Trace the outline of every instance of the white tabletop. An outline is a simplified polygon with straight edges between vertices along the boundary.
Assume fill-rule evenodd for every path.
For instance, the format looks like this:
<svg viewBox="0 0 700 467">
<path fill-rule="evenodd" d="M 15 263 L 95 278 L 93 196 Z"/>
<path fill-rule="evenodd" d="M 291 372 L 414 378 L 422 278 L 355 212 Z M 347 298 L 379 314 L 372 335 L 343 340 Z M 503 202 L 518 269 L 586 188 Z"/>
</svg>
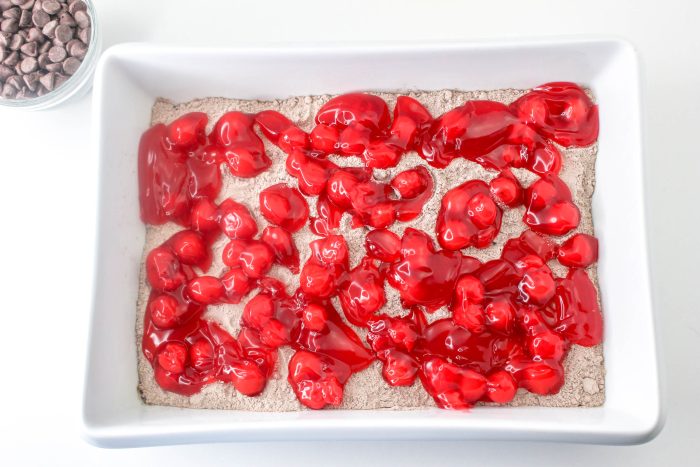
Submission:
<svg viewBox="0 0 700 467">
<path fill-rule="evenodd" d="M 700 33 L 697 27 L 700 3 L 688 1 L 531 1 L 477 2 L 400 0 L 355 2 L 324 0 L 308 2 L 141 0 L 96 1 L 106 47 L 126 40 L 195 45 L 233 45 L 246 42 L 290 41 L 478 39 L 594 33 L 624 37 L 636 44 L 642 59 L 645 79 L 646 145 L 652 264 L 665 374 L 667 424 L 656 440 L 636 448 L 532 443 L 465 442 L 224 444 L 111 451 L 92 447 L 79 439 L 79 416 L 89 299 L 94 235 L 95 155 L 89 151 L 90 96 L 43 113 L 21 113 L 0 109 L 0 204 L 2 208 L 0 231 L 1 356 L 0 399 L 0 465 L 112 465 L 116 466 L 187 465 L 413 465 L 452 464 L 496 465 L 698 465 L 696 452 L 700 406 L 694 398 L 699 392 L 700 299 L 697 202 L 700 198 L 700 156 L 696 141 L 700 126 Z"/>
</svg>

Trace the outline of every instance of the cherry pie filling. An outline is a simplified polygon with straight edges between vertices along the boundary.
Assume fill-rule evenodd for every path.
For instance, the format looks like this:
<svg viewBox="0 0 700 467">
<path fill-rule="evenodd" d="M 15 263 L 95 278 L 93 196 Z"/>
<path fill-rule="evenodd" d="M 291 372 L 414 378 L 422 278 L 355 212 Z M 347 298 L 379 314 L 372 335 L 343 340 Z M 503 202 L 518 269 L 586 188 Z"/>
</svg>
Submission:
<svg viewBox="0 0 700 467">
<path fill-rule="evenodd" d="M 151 290 L 145 315 L 142 350 L 162 388 L 188 397 L 212 382 L 229 383 L 247 397 L 261 394 L 277 363 L 277 348 L 288 345 L 295 351 L 288 368 L 288 381 L 302 405 L 314 409 L 341 405 L 347 378 L 379 359 L 385 381 L 393 387 L 420 383 L 441 408 L 464 409 L 479 401 L 508 403 L 520 387 L 542 396 L 558 392 L 564 381 L 563 361 L 571 345 L 594 346 L 602 341 L 602 318 L 596 288 L 585 270 L 599 257 L 596 238 L 579 233 L 562 242 L 555 239 L 578 228 L 580 214 L 568 187 L 558 176 L 562 158 L 556 144 L 566 147 L 592 145 L 598 136 L 598 109 L 578 85 L 558 81 L 537 87 L 509 105 L 488 101 L 470 101 L 434 118 L 417 99 L 399 96 L 392 116 L 385 101 L 377 96 L 359 93 L 341 95 L 328 101 L 316 115 L 316 125 L 308 135 L 282 114 L 268 109 L 256 114 L 226 112 L 206 135 L 207 114 L 196 112 L 182 116 L 168 125 L 158 124 L 144 132 L 139 147 L 140 212 L 144 224 L 177 223 L 184 228 L 147 255 L 145 267 Z M 442 198 L 433 235 L 409 227 L 399 236 L 386 228 L 416 218 L 432 194 L 435 181 L 423 165 L 404 171 L 387 182 L 374 179 L 372 170 L 395 167 L 406 152 L 415 152 L 436 170 L 461 156 L 499 174 L 488 183 L 472 179 L 450 189 Z M 283 183 L 259 188 L 260 213 L 270 224 L 261 230 L 247 207 L 230 198 L 216 204 L 222 185 L 220 165 L 225 164 L 234 177 L 255 177 L 272 165 L 259 133 L 286 153 L 286 171 L 297 180 L 297 187 Z M 462 252 L 466 247 L 486 248 L 498 235 L 505 210 L 525 206 L 523 221 L 529 229 L 506 242 L 499 259 L 483 262 Z M 202 316 L 208 305 L 245 303 L 237 337 Z M 367 227 L 364 258 L 351 269 L 347 244 L 339 229 L 344 214 L 351 216 L 353 228 Z M 212 261 L 212 243 L 223 234 L 229 239 L 221 257 L 228 270 L 219 277 L 206 275 Z M 267 274 L 276 263 L 299 275 L 300 287 L 289 295 L 284 284 Z M 318 238 L 308 245 L 312 256 L 302 265 L 294 234 L 306 224 Z M 386 285 L 399 291 L 404 312 L 400 317 L 383 314 Z M 328 159 L 328 154 L 362 158 L 363 168 L 341 168 Z M 509 169 L 524 168 L 540 177 L 525 190 Z M 553 259 L 570 269 L 565 278 L 554 277 L 547 263 Z M 445 306 L 451 317 L 429 323 L 425 316 Z M 365 343 L 347 323 L 367 329 Z M 311 217 L 307 200 L 316 197 L 317 213 Z"/>
</svg>

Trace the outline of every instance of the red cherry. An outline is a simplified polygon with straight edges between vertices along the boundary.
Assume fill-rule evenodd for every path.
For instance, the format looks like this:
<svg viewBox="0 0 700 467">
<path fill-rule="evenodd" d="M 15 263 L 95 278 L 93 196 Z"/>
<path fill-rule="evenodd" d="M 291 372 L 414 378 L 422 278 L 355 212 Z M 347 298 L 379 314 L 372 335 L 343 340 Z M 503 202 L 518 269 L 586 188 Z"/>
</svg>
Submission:
<svg viewBox="0 0 700 467">
<path fill-rule="evenodd" d="M 146 259 L 146 272 L 148 280 L 152 287 L 157 290 L 168 291 L 172 291 L 178 288 L 185 280 L 185 276 L 182 270 L 180 262 L 169 248 L 162 246 L 154 249 L 149 253 Z"/>
<path fill-rule="evenodd" d="M 485 320 L 490 329 L 506 334 L 510 334 L 515 316 L 515 310 L 512 304 L 507 300 L 492 300 L 484 309 Z"/>
<path fill-rule="evenodd" d="M 224 148 L 213 144 L 198 148 L 193 155 L 199 160 L 207 164 L 214 164 L 218 166 L 218 164 L 225 161 L 224 152 Z"/>
<path fill-rule="evenodd" d="M 473 370 L 461 368 L 437 357 L 431 357 L 424 361 L 421 373 L 421 380 L 427 392 L 432 396 L 439 407 L 450 409 L 465 409 L 470 407 L 477 401 L 483 397 L 487 389 L 486 378 Z"/>
<path fill-rule="evenodd" d="M 554 296 L 555 290 L 555 282 L 548 267 L 544 266 L 536 269 L 528 269 L 525 273 L 518 287 L 520 294 L 520 299 L 525 303 L 531 303 L 539 305 L 545 305 Z"/>
<path fill-rule="evenodd" d="M 207 114 L 202 112 L 192 112 L 182 116 L 171 123 L 168 127 L 167 137 L 169 142 L 175 146 L 182 149 L 186 149 L 201 143 L 205 140 L 205 130 L 208 119 Z"/>
<path fill-rule="evenodd" d="M 306 293 L 312 296 L 324 298 L 332 295 L 335 289 L 335 281 L 333 275 L 329 273 L 329 268 L 315 263 L 307 262 L 301 270 L 300 279 L 300 288 Z"/>
<path fill-rule="evenodd" d="M 240 253 L 238 263 L 241 269 L 252 279 L 258 279 L 264 276 L 270 269 L 273 262 L 274 254 L 270 247 L 261 241 L 253 240 L 248 242 L 244 250 Z"/>
<path fill-rule="evenodd" d="M 248 178 L 256 176 L 269 168 L 272 163 L 265 153 L 263 141 L 258 137 L 253 127 L 254 121 L 252 116 L 239 112 L 228 112 L 217 121 L 210 138 L 214 143 L 225 148 L 223 156 L 231 172 L 235 176 Z"/>
<path fill-rule="evenodd" d="M 497 206 L 489 196 L 483 193 L 477 193 L 471 198 L 467 204 L 467 214 L 469 215 L 476 226 L 482 229 L 487 227 L 494 223 L 498 210 Z"/>
<path fill-rule="evenodd" d="M 239 303 L 242 298 L 251 290 L 253 285 L 251 281 L 244 271 L 239 268 L 228 270 L 221 278 L 221 282 L 224 288 L 226 298 L 229 303 Z"/>
<path fill-rule="evenodd" d="M 543 359 L 553 359 L 559 361 L 562 359 L 566 351 L 566 343 L 558 334 L 549 330 L 545 330 L 532 336 L 528 336 L 527 343 L 528 352 L 533 356 L 537 356 Z"/>
<path fill-rule="evenodd" d="M 396 147 L 389 145 L 382 141 L 375 141 L 368 144 L 362 155 L 363 160 L 366 167 L 374 169 L 384 169 L 396 166 L 400 160 L 401 154 L 399 150 Z M 344 135 L 349 129 L 343 132 Z"/>
<path fill-rule="evenodd" d="M 332 266 L 333 265 L 347 267 L 348 261 L 348 249 L 344 237 L 339 235 L 329 235 L 328 237 L 313 241 L 310 245 L 312 258 L 320 264 Z"/>
<path fill-rule="evenodd" d="M 184 264 L 197 266 L 204 270 L 208 268 L 209 256 L 208 250 L 203 238 L 199 233 L 189 230 L 185 230 L 175 233 L 166 243 L 172 248 L 173 252 L 180 262 Z"/>
<path fill-rule="evenodd" d="M 148 305 L 149 314 L 152 322 L 159 328 L 164 329 L 170 329 L 174 327 L 178 324 L 179 310 L 180 306 L 178 301 L 171 295 L 167 294 L 163 294 L 157 296 L 150 301 Z"/>
<path fill-rule="evenodd" d="M 371 132 L 369 128 L 361 124 L 356 123 L 352 123 L 340 132 L 338 143 L 338 148 L 341 155 L 362 155 L 370 143 Z"/>
<path fill-rule="evenodd" d="M 187 284 L 187 296 L 198 303 L 207 305 L 217 303 L 224 297 L 225 293 L 224 286 L 218 278 L 210 276 L 201 276 L 193 279 Z"/>
<path fill-rule="evenodd" d="M 296 232 L 302 227 L 308 219 L 309 215 L 309 209 L 306 201 L 299 191 L 284 184 L 276 184 L 265 189 L 260 192 L 259 197 L 261 213 L 269 222 L 280 226 L 290 232 Z"/>
<path fill-rule="evenodd" d="M 368 209 L 368 215 L 367 224 L 372 227 L 378 229 L 386 228 L 393 223 L 396 218 L 396 210 L 393 204 L 394 203 L 387 202 L 375 204 Z"/>
<path fill-rule="evenodd" d="M 236 268 L 239 264 L 239 260 L 241 253 L 245 250 L 247 246 L 247 242 L 245 240 L 241 240 L 233 239 L 225 246 L 222 252 L 222 260 L 225 265 L 231 268 Z"/>
<path fill-rule="evenodd" d="M 366 257 L 360 265 L 348 273 L 340 282 L 338 289 L 338 295 L 345 316 L 350 323 L 363 327 L 367 322 L 386 302 L 383 284 L 383 278 L 379 271 Z"/>
<path fill-rule="evenodd" d="M 304 148 L 308 146 L 308 135 L 302 130 L 295 125 L 286 117 L 278 112 L 270 110 L 266 110 L 256 114 L 255 119 L 264 135 L 274 144 L 278 146 L 286 153 L 290 153 L 293 148 Z"/>
<path fill-rule="evenodd" d="M 337 206 L 344 209 L 350 209 L 352 206 L 352 201 L 350 195 L 355 187 L 360 181 L 364 181 L 366 177 L 359 174 L 358 172 L 346 170 L 336 170 L 330 177 L 328 181 L 327 190 L 328 198 Z"/>
<path fill-rule="evenodd" d="M 176 374 L 184 373 L 188 352 L 187 347 L 183 344 L 178 342 L 166 342 L 158 353 L 157 359 L 159 366 L 169 373 Z"/>
<path fill-rule="evenodd" d="M 394 233 L 385 229 L 376 229 L 369 232 L 365 237 L 365 248 L 369 256 L 384 262 L 390 263 L 396 261 L 400 257 L 401 239 Z"/>
<path fill-rule="evenodd" d="M 311 131 L 310 138 L 312 148 L 327 154 L 331 154 L 336 151 L 339 138 L 339 133 L 337 129 L 330 126 L 319 124 Z"/>
<path fill-rule="evenodd" d="M 327 161 L 310 158 L 302 150 L 293 150 L 286 160 L 286 168 L 288 173 L 296 178 L 298 182 L 298 187 L 301 192 L 308 196 L 318 196 L 324 189 L 330 175 L 337 167 L 333 164 Z"/>
<path fill-rule="evenodd" d="M 428 181 L 426 178 L 426 174 L 424 171 L 417 169 L 410 169 L 397 174 L 391 181 L 391 185 L 400 195 L 403 199 L 410 199 L 414 198 L 425 191 L 428 186 Z"/>
<path fill-rule="evenodd" d="M 234 362 L 223 367 L 221 378 L 226 381 L 228 381 L 235 387 L 237 391 L 246 396 L 251 397 L 258 395 L 264 390 L 266 383 L 266 377 L 262 370 L 255 363 L 248 360 L 244 360 L 240 362 Z"/>
<path fill-rule="evenodd" d="M 277 348 L 289 342 L 289 338 L 288 331 L 282 323 L 276 319 L 272 318 L 265 323 L 260 331 L 260 340 L 266 345 L 272 348 Z"/>
<path fill-rule="evenodd" d="M 264 151 L 264 147 L 261 142 L 253 147 L 246 147 L 244 146 L 227 148 L 224 152 L 223 156 L 230 171 L 233 176 L 244 178 L 252 178 L 266 171 L 271 166 L 271 162 Z"/>
<path fill-rule="evenodd" d="M 489 401 L 502 404 L 510 402 L 514 397 L 517 391 L 517 386 L 512 376 L 508 372 L 501 370 L 494 372 L 487 376 L 487 392 L 486 396 Z"/>
<path fill-rule="evenodd" d="M 275 306 L 271 297 L 266 294 L 258 294 L 249 301 L 245 306 L 242 315 L 242 320 L 244 325 L 257 330 L 262 330 L 265 325 L 273 318 L 275 311 Z"/>
<path fill-rule="evenodd" d="M 415 381 L 418 371 L 418 365 L 415 360 L 405 353 L 395 349 L 388 349 L 383 354 L 381 358 L 383 361 L 382 375 L 389 385 L 394 386 L 411 386 Z"/>
<path fill-rule="evenodd" d="M 207 339 L 199 339 L 190 346 L 189 356 L 192 367 L 200 371 L 205 371 L 209 369 L 213 366 L 214 352 L 212 345 Z"/>
<path fill-rule="evenodd" d="M 338 406 L 342 403 L 343 389 L 341 381 L 345 381 L 346 375 L 340 380 L 337 372 L 343 369 L 332 358 L 305 351 L 297 351 L 290 360 L 288 368 L 288 380 L 300 402 L 307 407 L 314 409 L 320 409 L 327 405 Z"/>
<path fill-rule="evenodd" d="M 190 225 L 193 230 L 201 232 L 209 232 L 218 228 L 219 222 L 219 215 L 217 206 L 210 200 L 206 198 L 201 198 L 194 202 L 190 216 Z"/>
<path fill-rule="evenodd" d="M 302 321 L 304 326 L 309 330 L 319 332 L 324 330 L 326 326 L 326 322 L 328 318 L 326 310 L 323 306 L 312 302 L 311 304 L 307 305 L 302 312 Z"/>
<path fill-rule="evenodd" d="M 479 279 L 471 275 L 463 275 L 457 282 L 455 289 L 455 299 L 460 302 L 466 300 L 471 303 L 478 304 L 482 302 L 484 298 L 485 290 L 484 286 Z"/>
<path fill-rule="evenodd" d="M 354 123 L 358 123 L 373 130 L 383 130 L 388 128 L 391 120 L 388 108 L 384 100 L 379 97 L 373 95 L 360 93 L 350 93 L 342 95 L 333 98 L 323 105 L 316 116 L 316 123 L 323 124 L 329 126 L 336 126 L 342 128 L 346 127 Z"/>
<path fill-rule="evenodd" d="M 580 212 L 572 200 L 570 190 L 563 181 L 554 175 L 545 175 L 527 189 L 525 197 L 527 209 L 523 218 L 524 222 L 533 230 L 542 233 L 552 235 L 563 235 L 577 227 L 580 219 Z"/>
<path fill-rule="evenodd" d="M 598 241 L 595 237 L 585 234 L 576 234 L 563 243 L 559 249 L 557 259 L 563 265 L 570 267 L 574 267 L 585 268 L 596 262 L 598 258 Z"/>
<path fill-rule="evenodd" d="M 522 188 L 515 177 L 502 175 L 491 180 L 489 184 L 491 193 L 506 206 L 513 207 L 522 204 L 522 200 L 523 192 Z"/>
<path fill-rule="evenodd" d="M 455 323 L 456 324 L 463 327 L 473 333 L 479 334 L 485 331 L 485 321 L 484 310 L 481 305 L 468 303 L 466 304 L 460 303 L 455 306 L 453 318 Z"/>
<path fill-rule="evenodd" d="M 222 202 L 219 207 L 220 217 L 219 224 L 224 234 L 233 239 L 247 239 L 251 238 L 257 233 L 258 229 L 257 225 L 250 212 L 244 205 L 236 202 L 229 198 Z"/>
<path fill-rule="evenodd" d="M 264 229 L 260 240 L 265 243 L 271 248 L 275 255 L 276 261 L 280 264 L 289 268 L 291 272 L 298 274 L 300 265 L 299 254 L 291 234 L 286 230 L 280 227 L 273 226 L 269 226 Z"/>
<path fill-rule="evenodd" d="M 410 317 L 395 318 L 386 316 L 378 316 L 368 321 L 367 326 L 369 330 L 367 337 L 368 342 L 377 355 L 388 349 L 395 348 L 402 350 L 408 353 L 412 352 L 420 336 L 418 324 Z"/>
<path fill-rule="evenodd" d="M 191 199 L 207 198 L 211 199 L 215 199 L 218 195 L 221 189 L 222 183 L 221 175 L 218 164 L 214 163 L 205 163 L 194 157 L 190 157 L 186 163 L 188 171 L 188 194 Z"/>
<path fill-rule="evenodd" d="M 554 367 L 545 363 L 530 363 L 516 375 L 520 382 L 520 386 L 533 393 L 541 395 L 547 395 L 556 394 L 564 383 L 563 370 L 560 366 Z"/>
</svg>

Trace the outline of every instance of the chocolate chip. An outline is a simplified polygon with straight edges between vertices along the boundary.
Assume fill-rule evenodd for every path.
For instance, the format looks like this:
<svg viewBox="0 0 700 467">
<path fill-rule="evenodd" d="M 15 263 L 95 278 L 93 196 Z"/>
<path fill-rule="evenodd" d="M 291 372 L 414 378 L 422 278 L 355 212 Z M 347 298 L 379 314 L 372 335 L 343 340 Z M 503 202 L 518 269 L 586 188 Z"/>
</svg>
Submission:
<svg viewBox="0 0 700 467">
<path fill-rule="evenodd" d="M 31 25 L 32 23 L 32 13 L 27 10 L 22 10 L 19 20 L 19 25 L 21 28 L 25 28 Z"/>
<path fill-rule="evenodd" d="M 40 68 L 45 69 L 48 64 L 51 63 L 48 57 L 48 53 L 43 53 L 38 56 L 37 61 Z"/>
<path fill-rule="evenodd" d="M 59 87 L 69 79 L 70 78 L 60 73 L 56 73 L 55 78 L 54 87 L 57 88 Z"/>
<path fill-rule="evenodd" d="M 86 28 L 90 26 L 90 18 L 86 11 L 80 10 L 73 15 L 75 20 L 77 24 L 80 28 Z"/>
<path fill-rule="evenodd" d="M 53 15 L 59 12 L 61 8 L 61 5 L 57 2 L 53 0 L 48 0 L 50 1 L 43 1 L 42 4 L 42 10 L 51 15 Z"/>
<path fill-rule="evenodd" d="M 20 59 L 19 54 L 17 51 L 12 51 L 8 56 L 3 62 L 4 64 L 8 66 L 13 67 L 18 64 Z"/>
<path fill-rule="evenodd" d="M 38 47 L 36 42 L 28 42 L 21 46 L 20 50 L 25 56 L 36 57 L 38 54 Z"/>
<path fill-rule="evenodd" d="M 39 74 L 37 73 L 31 73 L 24 76 L 23 75 L 23 80 L 28 89 L 32 91 L 36 91 L 38 82 L 39 82 Z"/>
<path fill-rule="evenodd" d="M 73 75 L 79 68 L 81 64 L 80 60 L 74 57 L 68 57 L 63 63 L 63 71 L 69 75 Z"/>
<path fill-rule="evenodd" d="M 83 43 L 80 41 L 76 42 L 78 43 L 74 43 L 73 48 L 72 46 L 69 50 L 69 54 L 72 56 L 77 58 L 81 60 L 85 57 L 87 52 L 88 46 Z"/>
<path fill-rule="evenodd" d="M 22 60 L 20 67 L 21 67 L 21 71 L 25 74 L 30 73 L 36 70 L 38 66 L 37 60 L 33 57 L 27 57 Z"/>
<path fill-rule="evenodd" d="M 5 98 L 13 98 L 16 96 L 17 90 L 11 84 L 7 83 L 3 85 L 1 95 Z"/>
<path fill-rule="evenodd" d="M 4 48 L 5 47 L 9 44 L 12 34 L 5 32 L 0 31 L 0 47 Z"/>
<path fill-rule="evenodd" d="M 46 39 L 46 38 L 40 30 L 40 29 L 34 27 L 28 30 L 28 41 L 32 42 L 36 42 L 43 43 Z"/>
<path fill-rule="evenodd" d="M 86 43 L 84 44 L 89 44 L 90 40 L 91 33 L 91 29 L 89 26 L 88 28 L 80 29 L 78 31 L 78 36 L 82 42 Z"/>
<path fill-rule="evenodd" d="M 30 0 L 11 0 L 11 3 L 14 5 L 20 6 L 28 2 Z"/>
<path fill-rule="evenodd" d="M 39 28 L 43 28 L 50 20 L 50 18 L 48 14 L 42 10 L 35 10 L 32 15 L 32 21 L 35 26 Z"/>
<path fill-rule="evenodd" d="M 50 72 L 39 78 L 40 83 L 41 83 L 44 88 L 50 91 L 54 89 L 55 73 L 51 72 Z"/>
<path fill-rule="evenodd" d="M 63 65 L 61 62 L 57 63 L 53 63 L 49 62 L 45 67 L 46 70 L 52 72 L 62 72 L 63 70 Z"/>
<path fill-rule="evenodd" d="M 50 38 L 54 37 L 55 28 L 57 27 L 58 23 L 56 20 L 52 20 L 45 24 L 45 25 L 42 29 L 42 33 L 46 36 Z"/>
<path fill-rule="evenodd" d="M 0 62 L 4 61 L 8 54 L 7 49 L 0 47 Z"/>
<path fill-rule="evenodd" d="M 39 50 L 39 54 L 48 52 L 48 51 L 53 45 L 51 42 L 47 41 L 40 46 Z"/>
<path fill-rule="evenodd" d="M 24 43 L 24 39 L 21 35 L 17 34 L 15 34 L 11 39 L 9 44 L 8 47 L 10 50 L 19 50 L 20 48 Z"/>
<path fill-rule="evenodd" d="M 57 46 L 52 46 L 48 52 L 48 56 L 51 62 L 56 63 L 61 62 L 65 59 L 67 55 L 66 51 L 63 47 Z"/>
<path fill-rule="evenodd" d="M 9 77 L 6 82 L 7 83 L 11 84 L 15 89 L 19 91 L 23 86 L 23 81 L 20 76 L 15 74 Z"/>
<path fill-rule="evenodd" d="M 0 24 L 0 30 L 6 32 L 12 33 L 16 33 L 19 29 L 18 20 L 15 18 L 7 18 L 1 21 Z"/>
<path fill-rule="evenodd" d="M 59 19 L 59 24 L 64 25 L 75 27 L 77 24 L 72 16 L 67 12 L 64 12 L 60 14 Z"/>
<path fill-rule="evenodd" d="M 9 67 L 5 65 L 0 65 L 0 80 L 4 82 L 8 78 L 14 74 L 13 70 Z"/>
<path fill-rule="evenodd" d="M 58 25 L 55 30 L 55 38 L 64 44 L 71 40 L 74 34 L 74 30 L 70 26 L 64 25 Z"/>
<path fill-rule="evenodd" d="M 71 2 L 68 7 L 68 10 L 71 15 L 76 15 L 74 14 L 78 11 L 83 11 L 87 10 L 87 5 L 81 0 L 78 0 Z"/>
<path fill-rule="evenodd" d="M 5 18 L 12 18 L 19 19 L 20 15 L 21 15 L 21 11 L 19 7 L 12 7 L 2 12 L 2 17 Z"/>
<path fill-rule="evenodd" d="M 19 6 L 21 7 L 19 8 L 27 10 L 33 8 L 35 1 L 33 0 L 28 0 Z"/>
</svg>

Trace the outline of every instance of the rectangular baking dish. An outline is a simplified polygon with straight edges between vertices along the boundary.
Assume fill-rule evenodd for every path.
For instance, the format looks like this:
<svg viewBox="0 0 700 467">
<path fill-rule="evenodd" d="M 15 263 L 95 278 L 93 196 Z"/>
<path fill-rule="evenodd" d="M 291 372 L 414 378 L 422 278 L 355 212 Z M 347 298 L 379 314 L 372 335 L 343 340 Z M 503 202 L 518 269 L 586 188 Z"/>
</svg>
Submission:
<svg viewBox="0 0 700 467">
<path fill-rule="evenodd" d="M 102 447 L 120 447 L 230 441 L 317 439 L 461 439 L 538 440 L 617 444 L 641 443 L 652 438 L 663 425 L 646 241 L 640 113 L 640 88 L 637 56 L 630 45 L 620 40 L 585 40 L 478 43 L 398 44 L 319 47 L 204 49 L 162 47 L 139 44 L 118 45 L 105 52 L 98 67 L 94 87 L 94 149 L 99 158 L 99 203 L 94 296 L 84 388 L 83 425 L 85 439 Z M 149 126 L 151 106 L 157 96 L 179 101 L 210 96 L 263 99 L 364 90 L 529 88 L 551 80 L 576 82 L 592 88 L 600 106 L 601 126 L 593 211 L 596 234 L 602 243 L 599 270 L 605 325 L 606 403 L 600 408 L 480 407 L 465 413 L 435 409 L 414 411 L 308 411 L 293 413 L 266 413 L 185 409 L 143 405 L 137 390 L 137 347 L 135 339 L 135 312 L 145 228 L 139 219 L 136 152 L 140 134 Z"/>
</svg>

